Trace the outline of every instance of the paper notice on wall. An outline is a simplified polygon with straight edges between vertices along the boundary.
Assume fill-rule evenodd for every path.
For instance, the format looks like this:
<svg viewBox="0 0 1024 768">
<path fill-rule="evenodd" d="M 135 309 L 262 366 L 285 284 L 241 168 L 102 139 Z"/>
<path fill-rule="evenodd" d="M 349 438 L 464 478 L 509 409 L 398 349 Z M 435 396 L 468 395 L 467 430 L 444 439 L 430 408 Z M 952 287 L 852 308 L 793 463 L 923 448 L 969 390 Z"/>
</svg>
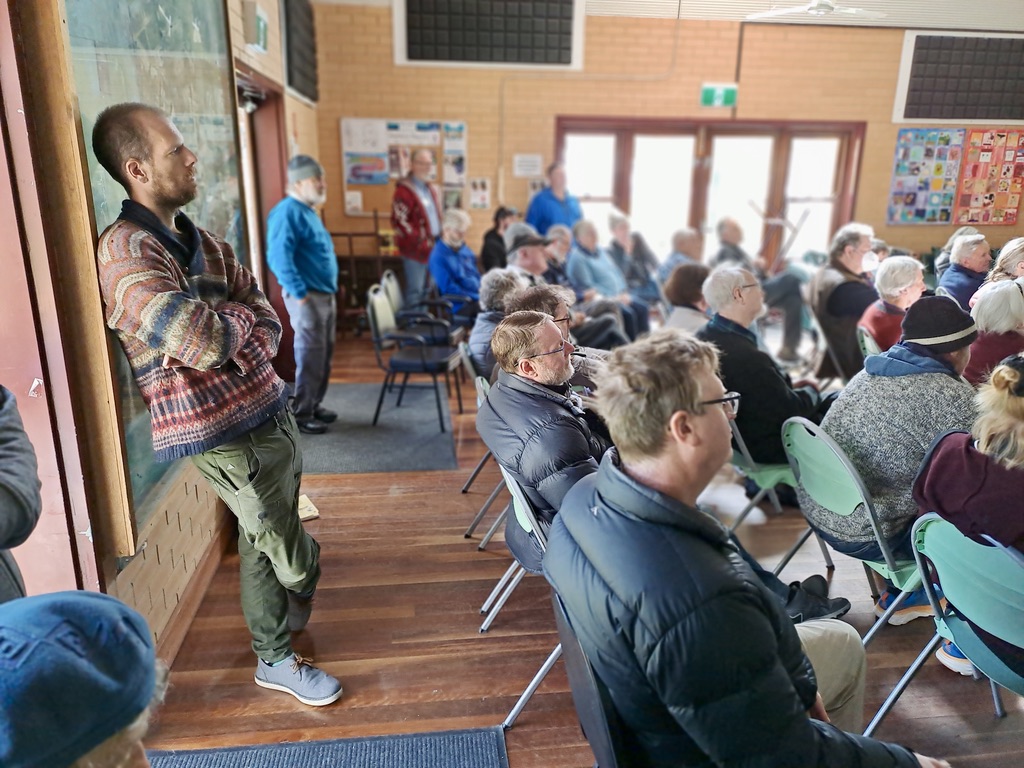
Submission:
<svg viewBox="0 0 1024 768">
<path fill-rule="evenodd" d="M 460 187 L 464 185 L 466 181 L 466 156 L 460 151 L 451 151 L 446 148 L 443 161 L 444 162 L 443 179 L 445 185 L 459 186 Z"/>
<path fill-rule="evenodd" d="M 444 123 L 444 131 L 443 135 L 445 152 L 459 152 L 464 154 L 466 151 L 466 126 L 464 122 L 457 122 L 453 123 Z"/>
<path fill-rule="evenodd" d="M 345 184 L 378 185 L 387 184 L 389 179 L 388 168 L 388 155 L 386 151 L 378 153 L 366 153 L 344 152 Z"/>
<path fill-rule="evenodd" d="M 385 144 L 421 146 L 438 146 L 441 142 L 441 123 L 432 121 L 384 121 L 386 135 Z"/>
<path fill-rule="evenodd" d="M 537 154 L 515 154 L 513 157 L 513 176 L 519 178 L 543 177 L 543 169 L 543 159 L 541 155 Z"/>
<path fill-rule="evenodd" d="M 463 209 L 463 187 L 450 187 L 446 186 L 443 190 L 443 207 L 446 211 L 454 208 Z"/>
<path fill-rule="evenodd" d="M 385 121 L 377 119 L 342 118 L 342 137 L 343 151 L 355 153 L 376 153 L 387 152 L 389 144 Z"/>
<path fill-rule="evenodd" d="M 344 196 L 345 210 L 347 214 L 362 213 L 363 209 L 363 199 L 361 191 L 346 191 Z"/>
<path fill-rule="evenodd" d="M 490 186 L 490 179 L 486 178 L 474 178 L 469 181 L 470 189 L 470 209 L 490 209 L 491 205 Z"/>
</svg>

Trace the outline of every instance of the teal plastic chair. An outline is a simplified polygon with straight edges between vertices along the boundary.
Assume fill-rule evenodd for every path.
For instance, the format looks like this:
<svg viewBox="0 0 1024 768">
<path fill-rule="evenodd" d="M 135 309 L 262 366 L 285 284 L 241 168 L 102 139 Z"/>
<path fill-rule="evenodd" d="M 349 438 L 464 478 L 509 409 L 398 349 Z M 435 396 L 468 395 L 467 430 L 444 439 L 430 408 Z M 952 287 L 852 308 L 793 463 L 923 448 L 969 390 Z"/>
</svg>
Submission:
<svg viewBox="0 0 1024 768">
<path fill-rule="evenodd" d="M 470 538 L 479 524 L 491 507 L 505 485 L 503 480 L 500 479 L 477 513 L 464 533 L 464 538 Z M 478 410 L 486 399 L 490 389 L 489 381 L 484 376 L 475 376 L 476 398 Z M 501 524 L 505 520 L 507 512 L 503 510 L 478 546 L 479 550 L 483 551 Z M 492 452 L 488 449 L 484 456 L 479 462 L 468 480 L 462 489 L 462 493 L 467 493 L 470 487 L 488 460 L 493 456 Z M 464 342 L 459 345 L 461 355 L 464 345 L 468 353 L 468 347 Z"/>
<path fill-rule="evenodd" d="M 795 488 L 797 483 L 789 464 L 765 464 L 756 462 L 752 457 L 734 420 L 730 420 L 734 440 L 737 447 L 733 451 L 732 464 L 739 472 L 754 481 L 760 489 L 732 524 L 730 530 L 734 532 L 749 514 L 767 495 L 777 514 L 783 514 L 782 507 L 775 490 L 775 485 L 782 484 Z M 774 569 L 775 576 L 781 572 L 812 534 L 816 537 L 828 569 L 833 569 L 834 565 L 828 550 L 824 543 L 809 526 L 795 544 L 783 557 Z"/>
<path fill-rule="evenodd" d="M 865 356 L 881 354 L 882 351 L 880 346 L 876 340 L 866 328 L 858 325 L 857 330 L 858 341 L 862 354 Z"/>
<path fill-rule="evenodd" d="M 795 477 L 802 489 L 819 505 L 833 514 L 846 517 L 856 512 L 866 514 L 883 555 L 882 561 L 862 560 L 873 597 L 877 597 L 872 571 L 889 580 L 901 591 L 885 612 L 864 636 L 863 643 L 866 647 L 876 633 L 909 595 L 921 585 L 921 579 L 917 564 L 914 560 L 896 561 L 880 530 L 872 500 L 859 473 L 839 446 L 817 425 L 800 416 L 786 420 L 783 426 L 783 444 Z"/>
<path fill-rule="evenodd" d="M 1006 666 L 980 639 L 972 627 L 958 613 L 962 611 L 976 625 L 990 634 L 1024 649 L 1024 555 L 987 537 L 992 546 L 980 544 L 963 535 L 956 527 L 933 512 L 923 516 L 916 522 L 912 533 L 919 570 L 923 573 L 931 565 L 947 601 L 943 608 L 931 579 L 925 579 L 924 587 L 935 614 L 936 633 L 912 664 L 882 705 L 864 732 L 865 737 L 871 735 L 943 638 L 955 643 L 979 673 L 989 678 L 996 716 L 1005 717 L 999 685 L 1024 697 L 1024 679 Z"/>
</svg>

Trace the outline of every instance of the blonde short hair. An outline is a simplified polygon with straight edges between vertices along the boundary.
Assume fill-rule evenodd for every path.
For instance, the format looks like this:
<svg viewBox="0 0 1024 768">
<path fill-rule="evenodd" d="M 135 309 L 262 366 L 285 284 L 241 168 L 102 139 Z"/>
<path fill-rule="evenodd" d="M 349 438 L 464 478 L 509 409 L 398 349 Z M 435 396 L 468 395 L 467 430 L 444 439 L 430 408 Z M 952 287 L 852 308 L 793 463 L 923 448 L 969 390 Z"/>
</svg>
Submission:
<svg viewBox="0 0 1024 768">
<path fill-rule="evenodd" d="M 1006 242 L 1000 252 L 994 266 L 986 281 L 995 281 L 1015 278 L 1013 271 L 1016 266 L 1024 260 L 1024 237 L 1018 237 Z"/>
<path fill-rule="evenodd" d="M 606 423 L 621 457 L 626 461 L 637 461 L 657 456 L 663 449 L 667 435 L 667 426 L 673 414 L 679 410 L 698 415 L 703 413 L 702 396 L 697 378 L 702 371 L 718 372 L 718 353 L 714 346 L 678 329 L 660 329 L 634 343 L 614 349 L 597 375 L 596 408 Z"/>
<path fill-rule="evenodd" d="M 1021 380 L 1024 375 L 1024 356 L 1017 355 L 1005 360 L 992 370 L 989 381 L 982 385 L 976 397 L 979 415 L 972 428 L 972 434 L 977 441 L 979 450 L 1009 469 L 1024 467 L 1024 398 L 1020 394 Z"/>
<path fill-rule="evenodd" d="M 519 361 L 528 355 L 536 354 L 539 350 L 537 330 L 553 318 L 549 314 L 533 311 L 520 311 L 508 314 L 497 326 L 491 340 L 491 349 L 500 368 L 508 373 L 516 373 Z"/>
</svg>

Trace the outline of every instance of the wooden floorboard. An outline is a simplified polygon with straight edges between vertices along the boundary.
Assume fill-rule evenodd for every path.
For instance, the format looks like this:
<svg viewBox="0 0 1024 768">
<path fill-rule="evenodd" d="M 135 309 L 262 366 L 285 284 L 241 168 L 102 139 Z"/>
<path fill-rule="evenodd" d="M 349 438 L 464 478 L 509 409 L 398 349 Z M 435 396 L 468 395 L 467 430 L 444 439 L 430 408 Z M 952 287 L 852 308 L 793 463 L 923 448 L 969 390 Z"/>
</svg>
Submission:
<svg viewBox="0 0 1024 768">
<path fill-rule="evenodd" d="M 146 743 L 149 748 L 197 748 L 484 727 L 499 724 L 557 641 L 546 584 L 537 576 L 525 579 L 486 635 L 479 634 L 479 606 L 511 561 L 499 537 L 482 553 L 475 546 L 497 512 L 493 510 L 472 541 L 462 538 L 464 529 L 500 477 L 493 463 L 486 467 L 468 494 L 458 492 L 485 449 L 475 432 L 472 387 L 464 387 L 466 413 L 460 417 L 451 401 L 459 469 L 451 471 L 308 476 L 302 486 L 321 510 L 321 518 L 306 525 L 322 546 L 323 575 L 309 628 L 294 639 L 296 649 L 342 680 L 346 692 L 340 703 L 324 708 L 308 708 L 286 695 L 261 689 L 252 682 L 255 661 L 240 610 L 237 554 L 225 555 L 171 670 L 171 689 Z M 987 684 L 958 676 L 930 660 L 876 734 L 928 754 L 946 756 L 956 766 L 999 768 L 1024 766 L 1024 700 L 1004 691 L 1007 718 L 995 719 Z M 594 764 L 578 727 L 564 670 L 558 663 L 506 738 L 511 768 L 550 768 Z M 920 620 L 901 627 L 884 627 L 868 650 L 867 716 L 871 715 L 931 634 L 931 622 Z M 800 515 L 792 511 L 740 529 L 745 544 L 767 565 L 785 551 L 802 528 Z M 860 564 L 837 555 L 832 592 L 850 597 L 854 607 L 847 619 L 863 633 L 870 625 L 872 606 Z M 333 375 L 335 381 L 381 381 L 368 341 L 349 337 L 338 344 Z M 816 545 L 809 541 L 783 576 L 794 581 L 825 569 Z"/>
</svg>

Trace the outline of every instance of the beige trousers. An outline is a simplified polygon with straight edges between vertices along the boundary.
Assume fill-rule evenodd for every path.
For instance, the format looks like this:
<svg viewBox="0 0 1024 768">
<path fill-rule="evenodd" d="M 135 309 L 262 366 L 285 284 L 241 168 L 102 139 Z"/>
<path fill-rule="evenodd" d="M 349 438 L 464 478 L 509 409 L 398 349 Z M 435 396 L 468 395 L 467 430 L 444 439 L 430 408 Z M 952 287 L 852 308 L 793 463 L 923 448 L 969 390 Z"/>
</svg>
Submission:
<svg viewBox="0 0 1024 768">
<path fill-rule="evenodd" d="M 863 731 L 864 688 L 865 684 L 866 658 L 859 634 L 852 626 L 839 620 L 828 619 L 807 621 L 796 625 L 798 636 L 815 672 L 819 692 L 832 723 L 841 730 L 856 734 Z"/>
</svg>

